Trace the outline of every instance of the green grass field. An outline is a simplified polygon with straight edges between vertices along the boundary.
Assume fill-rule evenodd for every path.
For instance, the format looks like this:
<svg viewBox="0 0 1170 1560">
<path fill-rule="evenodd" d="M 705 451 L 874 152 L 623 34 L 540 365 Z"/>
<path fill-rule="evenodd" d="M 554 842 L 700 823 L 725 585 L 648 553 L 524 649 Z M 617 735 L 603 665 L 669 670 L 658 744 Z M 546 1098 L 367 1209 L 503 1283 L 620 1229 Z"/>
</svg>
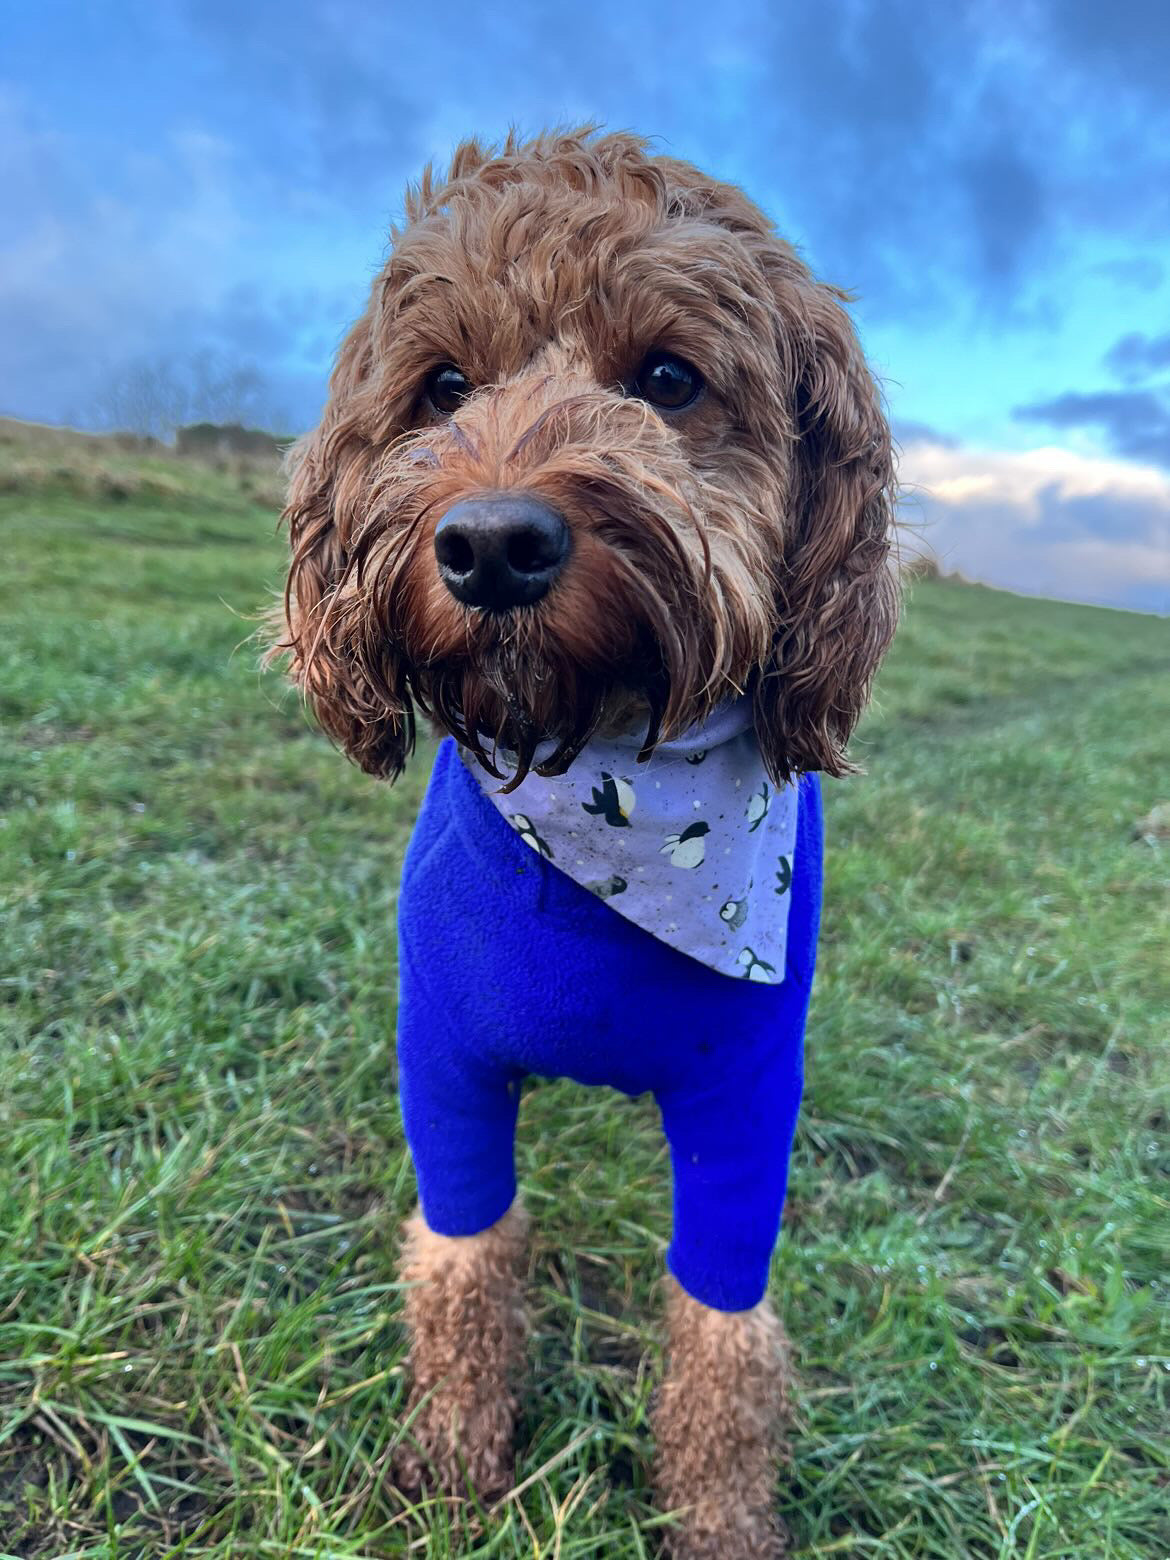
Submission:
<svg viewBox="0 0 1170 1560">
<path fill-rule="evenodd" d="M 556 1083 L 534 1087 L 522 1105 L 520 1167 L 537 1232 L 530 1273 L 534 1323 L 514 1493 L 492 1511 L 405 1507 L 384 1482 L 405 1396 L 395 1246 L 414 1193 L 394 1099 L 394 913 L 399 862 L 425 778 L 425 753 L 394 791 L 363 778 L 327 747 L 274 676 L 259 676 L 250 618 L 282 571 L 268 484 L 143 456 L 30 453 L 9 440 L 0 458 L 0 1555 L 22 1557 L 603 1557 L 626 1560 L 655 1553 L 659 1523 L 648 1504 L 648 1406 L 660 1363 L 656 1287 L 669 1225 L 668 1165 L 652 1106 Z M 773 1289 L 799 1359 L 793 1463 L 778 1496 L 798 1556 L 1163 1560 L 1170 1552 L 1170 840 L 1135 836 L 1135 822 L 1170 797 L 1170 621 L 1022 599 L 946 582 L 919 584 L 857 749 L 869 775 L 826 787 L 831 845 L 826 920 L 810 1031 L 809 1086 Z"/>
</svg>

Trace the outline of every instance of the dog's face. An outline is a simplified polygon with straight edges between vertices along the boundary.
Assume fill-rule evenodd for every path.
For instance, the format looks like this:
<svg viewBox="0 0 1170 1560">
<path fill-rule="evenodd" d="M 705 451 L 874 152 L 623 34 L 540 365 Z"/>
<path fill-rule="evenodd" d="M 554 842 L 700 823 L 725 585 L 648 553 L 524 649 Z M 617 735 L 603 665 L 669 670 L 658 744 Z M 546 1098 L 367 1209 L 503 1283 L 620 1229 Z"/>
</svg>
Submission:
<svg viewBox="0 0 1170 1560">
<path fill-rule="evenodd" d="M 397 775 L 413 740 L 415 704 L 468 745 L 492 772 L 496 745 L 518 753 L 523 774 L 542 740 L 557 745 L 540 772 L 561 772 L 599 725 L 649 724 L 647 745 L 683 730 L 730 696 L 750 695 L 761 749 L 775 779 L 806 769 L 845 772 L 844 747 L 896 622 L 897 589 L 889 561 L 894 483 L 888 426 L 838 292 L 819 283 L 740 192 L 673 160 L 650 156 L 632 136 L 550 136 L 493 154 L 472 143 L 459 149 L 442 184 L 425 175 L 364 313 L 341 348 L 322 422 L 295 450 L 287 514 L 293 550 L 282 644 L 325 729 L 370 773 Z"/>
</svg>

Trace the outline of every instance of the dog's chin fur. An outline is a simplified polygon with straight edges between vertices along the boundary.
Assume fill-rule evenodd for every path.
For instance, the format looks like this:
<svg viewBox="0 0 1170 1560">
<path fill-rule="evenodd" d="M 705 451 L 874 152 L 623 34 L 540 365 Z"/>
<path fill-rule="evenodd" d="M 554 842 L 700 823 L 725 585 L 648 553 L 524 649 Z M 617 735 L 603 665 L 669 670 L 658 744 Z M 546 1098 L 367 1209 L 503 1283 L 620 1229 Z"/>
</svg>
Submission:
<svg viewBox="0 0 1170 1560">
<path fill-rule="evenodd" d="M 896 621 L 897 593 L 890 562 L 894 481 L 888 427 L 838 292 L 818 283 L 744 196 L 683 164 L 650 155 L 636 138 L 582 133 L 508 144 L 498 155 L 471 142 L 458 151 L 444 183 L 427 176 L 407 200 L 409 220 L 340 354 L 322 423 L 293 452 L 288 507 L 293 556 L 278 642 L 325 728 L 365 770 L 395 777 L 414 743 L 416 709 L 459 738 L 495 774 L 502 749 L 525 771 L 563 772 L 596 729 L 641 723 L 648 751 L 733 696 L 750 695 L 760 748 L 775 779 L 806 769 L 846 772 L 845 745 Z M 467 609 L 443 587 L 434 556 L 435 526 L 460 498 L 508 489 L 536 496 L 564 516 L 571 554 L 546 598 L 500 616 Z M 690 359 L 706 381 L 698 401 L 681 413 L 657 412 L 628 389 L 646 353 L 660 348 Z M 456 363 L 476 388 L 452 417 L 440 417 L 425 398 L 426 375 L 444 360 Z"/>
</svg>

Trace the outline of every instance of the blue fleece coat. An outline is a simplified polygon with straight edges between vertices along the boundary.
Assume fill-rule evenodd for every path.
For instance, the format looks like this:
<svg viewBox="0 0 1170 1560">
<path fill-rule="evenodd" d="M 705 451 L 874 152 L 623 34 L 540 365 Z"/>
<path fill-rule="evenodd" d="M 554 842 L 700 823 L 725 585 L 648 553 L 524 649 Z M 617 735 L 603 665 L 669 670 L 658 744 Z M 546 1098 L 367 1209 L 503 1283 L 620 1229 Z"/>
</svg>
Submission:
<svg viewBox="0 0 1170 1560">
<path fill-rule="evenodd" d="M 716 972 L 630 923 L 524 843 L 484 795 L 448 738 L 442 744 L 405 862 L 399 906 L 400 993 L 398 1043 L 401 1106 L 425 1219 L 434 1231 L 451 1236 L 475 1234 L 499 1219 L 516 1197 L 513 1148 L 521 1079 L 531 1074 L 655 1095 L 671 1150 L 674 1224 L 667 1265 L 685 1290 L 707 1306 L 728 1311 L 748 1309 L 762 1298 L 778 1233 L 802 1085 L 803 1036 L 814 970 L 822 884 L 822 815 L 817 777 L 802 778 L 784 980 L 770 986 Z"/>
</svg>

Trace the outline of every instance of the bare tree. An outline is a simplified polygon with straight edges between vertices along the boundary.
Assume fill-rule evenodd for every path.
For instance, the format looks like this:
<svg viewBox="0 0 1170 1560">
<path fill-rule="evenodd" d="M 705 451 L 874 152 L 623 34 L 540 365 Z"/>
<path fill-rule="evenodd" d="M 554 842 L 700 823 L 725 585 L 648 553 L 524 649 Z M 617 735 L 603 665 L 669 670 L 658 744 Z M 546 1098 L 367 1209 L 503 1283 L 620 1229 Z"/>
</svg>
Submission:
<svg viewBox="0 0 1170 1560">
<path fill-rule="evenodd" d="M 113 373 L 97 395 L 87 420 L 91 426 L 169 440 L 177 428 L 195 422 L 230 423 L 271 428 L 283 426 L 286 421 L 272 405 L 269 384 L 254 364 L 233 362 L 212 349 L 203 349 L 185 357 L 167 356 L 132 358 Z"/>
</svg>

